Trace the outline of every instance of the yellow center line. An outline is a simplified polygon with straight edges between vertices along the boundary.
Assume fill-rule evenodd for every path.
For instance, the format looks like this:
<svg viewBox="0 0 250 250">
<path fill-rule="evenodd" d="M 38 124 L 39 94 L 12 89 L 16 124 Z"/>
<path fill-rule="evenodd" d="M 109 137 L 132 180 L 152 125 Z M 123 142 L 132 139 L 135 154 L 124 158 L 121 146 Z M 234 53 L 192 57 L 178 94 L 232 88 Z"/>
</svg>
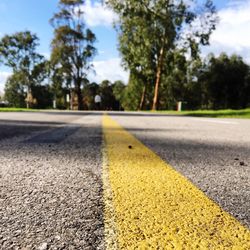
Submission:
<svg viewBox="0 0 250 250">
<path fill-rule="evenodd" d="M 105 115 L 103 118 L 103 129 L 105 145 L 105 149 L 108 165 L 104 170 L 104 174 L 108 176 L 109 187 L 112 191 L 112 199 L 114 214 L 110 213 L 110 208 L 105 207 L 105 222 L 108 226 L 115 223 L 115 229 L 111 230 L 106 230 L 106 239 L 109 239 L 108 231 L 116 232 L 115 235 L 117 242 L 116 248 L 123 249 L 242 249 L 250 249 L 250 233 L 248 229 L 243 226 L 234 218 L 223 210 L 183 176 L 176 171 L 153 152 L 145 146 L 113 120 L 109 117 Z M 106 197 L 104 202 L 108 203 Z M 115 219 L 110 217 L 115 216 Z"/>
</svg>

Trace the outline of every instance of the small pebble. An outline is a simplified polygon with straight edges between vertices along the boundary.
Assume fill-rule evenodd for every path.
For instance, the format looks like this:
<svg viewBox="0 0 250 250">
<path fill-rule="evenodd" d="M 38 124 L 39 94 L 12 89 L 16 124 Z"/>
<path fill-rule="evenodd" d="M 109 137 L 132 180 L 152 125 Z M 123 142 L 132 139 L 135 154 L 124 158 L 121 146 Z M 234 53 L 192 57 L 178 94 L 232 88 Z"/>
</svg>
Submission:
<svg viewBox="0 0 250 250">
<path fill-rule="evenodd" d="M 130 145 L 127 147 L 130 149 L 132 149 L 132 146 Z"/>
<path fill-rule="evenodd" d="M 55 238 L 56 240 L 60 240 L 62 238 L 58 235 L 56 235 Z"/>
<path fill-rule="evenodd" d="M 38 249 L 41 250 L 47 250 L 48 245 L 47 245 L 46 241 L 45 243 L 42 243 L 39 247 Z"/>
</svg>

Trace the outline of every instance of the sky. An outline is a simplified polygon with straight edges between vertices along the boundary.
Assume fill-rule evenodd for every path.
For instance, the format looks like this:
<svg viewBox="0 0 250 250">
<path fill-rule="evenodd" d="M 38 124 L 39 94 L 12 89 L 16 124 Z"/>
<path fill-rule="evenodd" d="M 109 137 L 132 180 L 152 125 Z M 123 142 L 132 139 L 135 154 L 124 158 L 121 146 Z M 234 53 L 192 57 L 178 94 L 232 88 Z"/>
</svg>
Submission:
<svg viewBox="0 0 250 250">
<path fill-rule="evenodd" d="M 58 0 L 0 0 L 0 39 L 3 35 L 28 30 L 37 34 L 40 39 L 40 45 L 37 51 L 48 58 L 50 53 L 50 42 L 53 36 L 53 28 L 49 25 L 49 20 L 57 10 Z M 220 21 L 215 32 L 211 35 L 210 45 L 202 49 L 202 53 L 204 56 L 211 52 L 218 56 L 221 52 L 225 52 L 230 55 L 234 53 L 241 55 L 246 62 L 250 64 L 250 0 L 213 0 L 217 8 Z M 89 76 L 90 80 L 98 83 L 106 79 L 113 81 L 120 80 L 127 82 L 128 78 L 128 72 L 125 72 L 121 66 L 121 61 L 119 53 L 117 49 L 117 36 L 112 24 L 116 16 L 112 11 L 106 8 L 97 1 L 87 0 L 84 7 L 85 16 L 85 20 L 89 28 L 96 34 L 97 40 L 95 45 L 98 51 L 97 55 L 94 59 L 95 74 Z M 4 88 L 4 84 L 7 78 L 11 73 L 11 69 L 0 65 L 0 93 Z"/>
</svg>

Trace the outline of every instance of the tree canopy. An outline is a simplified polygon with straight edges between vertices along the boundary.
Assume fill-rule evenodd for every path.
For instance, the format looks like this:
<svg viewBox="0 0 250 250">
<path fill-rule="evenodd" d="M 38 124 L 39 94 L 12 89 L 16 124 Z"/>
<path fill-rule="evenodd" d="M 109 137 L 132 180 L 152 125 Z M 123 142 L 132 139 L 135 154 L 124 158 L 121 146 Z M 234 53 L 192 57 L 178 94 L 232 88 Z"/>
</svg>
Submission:
<svg viewBox="0 0 250 250">
<path fill-rule="evenodd" d="M 29 31 L 25 31 L 23 32 L 18 32 L 14 34 L 10 35 L 6 35 L 1 39 L 0 44 L 0 62 L 12 69 L 13 75 L 9 80 L 9 86 L 12 82 L 12 87 L 18 78 L 18 86 L 26 87 L 27 96 L 31 96 L 26 101 L 28 108 L 32 103 L 32 95 L 32 87 L 42 82 L 46 76 L 46 61 L 43 56 L 36 52 L 37 47 L 39 44 L 38 42 L 39 40 L 37 36 Z"/>
<path fill-rule="evenodd" d="M 215 28 L 216 20 L 216 15 L 215 8 L 211 0 L 207 0 L 202 6 L 196 5 L 194 0 L 188 1 L 159 0 L 155 1 L 145 0 L 140 1 L 130 0 L 108 0 L 107 3 L 119 16 L 117 27 L 120 42 L 119 46 L 123 59 L 125 65 L 135 77 L 142 80 L 145 85 L 154 83 L 154 97 L 152 103 L 152 109 L 157 109 L 159 102 L 159 92 L 163 74 L 166 74 L 167 68 L 171 62 L 167 61 L 168 55 L 181 46 L 184 53 L 190 50 L 190 54 L 194 57 L 198 55 L 199 45 L 208 45 L 210 35 Z M 145 93 L 145 86 L 142 93 Z"/>
</svg>

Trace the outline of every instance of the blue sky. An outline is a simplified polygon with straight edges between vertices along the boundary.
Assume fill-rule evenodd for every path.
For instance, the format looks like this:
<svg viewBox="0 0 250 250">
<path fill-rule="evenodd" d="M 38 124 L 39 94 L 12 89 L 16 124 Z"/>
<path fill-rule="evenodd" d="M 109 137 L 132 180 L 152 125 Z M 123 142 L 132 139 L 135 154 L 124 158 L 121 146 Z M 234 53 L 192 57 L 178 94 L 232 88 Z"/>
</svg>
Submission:
<svg viewBox="0 0 250 250">
<path fill-rule="evenodd" d="M 0 36 L 13 33 L 19 31 L 29 30 L 37 34 L 40 39 L 40 44 L 38 51 L 46 56 L 50 54 L 50 44 L 53 34 L 53 30 L 48 21 L 57 10 L 57 6 L 58 0 L 0 0 Z M 204 55 L 210 52 L 217 54 L 224 50 L 230 54 L 237 53 L 242 55 L 246 61 L 250 62 L 250 34 L 250 18 L 250 0 L 215 0 L 221 21 L 216 31 L 211 38 L 211 45 L 203 50 Z M 112 27 L 112 21 L 115 16 L 111 11 L 106 9 L 96 1 L 86 0 L 87 4 L 84 8 L 86 15 L 86 21 L 97 37 L 97 41 L 96 46 L 99 52 L 94 61 L 96 75 L 91 76 L 92 80 L 99 82 L 104 79 L 116 80 L 118 79 L 127 80 L 128 74 L 121 69 L 119 54 L 116 48 L 117 46 L 116 34 Z M 3 85 L 7 77 L 10 73 L 10 69 L 0 66 L 0 91 L 3 90 Z"/>
<path fill-rule="evenodd" d="M 50 49 L 49 45 L 53 34 L 53 28 L 49 25 L 49 20 L 58 9 L 57 8 L 58 0 L 0 0 L 0 35 L 8 34 L 13 33 L 18 31 L 29 30 L 37 34 L 40 39 L 39 53 L 49 54 Z M 98 25 L 91 28 L 97 36 L 98 40 L 96 44 L 100 52 L 95 59 L 99 60 L 108 58 L 103 56 L 103 52 L 106 51 L 110 57 L 119 56 L 115 48 L 116 46 L 116 34 L 111 26 L 104 26 Z"/>
</svg>

